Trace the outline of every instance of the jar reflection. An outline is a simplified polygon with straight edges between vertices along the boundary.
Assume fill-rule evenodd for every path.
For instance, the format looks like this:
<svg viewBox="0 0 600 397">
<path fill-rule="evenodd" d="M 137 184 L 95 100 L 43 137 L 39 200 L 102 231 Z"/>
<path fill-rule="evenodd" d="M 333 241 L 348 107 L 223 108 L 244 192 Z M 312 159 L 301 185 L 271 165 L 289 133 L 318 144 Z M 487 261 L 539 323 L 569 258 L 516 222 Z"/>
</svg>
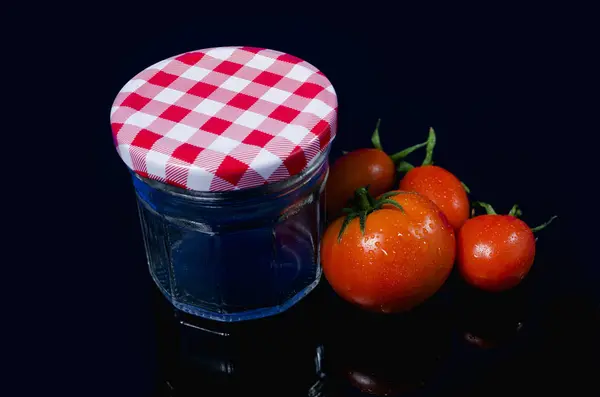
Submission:
<svg viewBox="0 0 600 397">
<path fill-rule="evenodd" d="M 158 360 L 160 367 L 160 386 L 163 390 L 163 395 L 191 396 L 204 395 L 241 395 L 248 394 L 298 396 L 323 396 L 325 375 L 322 366 L 324 352 L 317 333 L 320 324 L 319 311 L 314 307 L 313 296 L 309 297 L 287 312 L 274 317 L 240 323 L 222 323 L 206 320 L 175 310 L 158 291 L 156 307 L 161 307 L 157 325 L 159 333 Z"/>
</svg>

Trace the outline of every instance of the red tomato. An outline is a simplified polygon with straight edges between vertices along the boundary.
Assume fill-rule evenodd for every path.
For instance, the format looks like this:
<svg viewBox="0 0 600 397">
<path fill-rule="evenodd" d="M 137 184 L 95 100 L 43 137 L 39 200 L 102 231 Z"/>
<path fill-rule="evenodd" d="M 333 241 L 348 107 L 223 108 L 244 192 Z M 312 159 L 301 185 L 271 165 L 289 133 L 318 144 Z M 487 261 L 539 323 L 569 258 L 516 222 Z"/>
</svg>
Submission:
<svg viewBox="0 0 600 397">
<path fill-rule="evenodd" d="M 507 215 L 480 215 L 466 221 L 458 233 L 458 268 L 464 279 L 470 284 L 483 290 L 498 291 L 509 289 L 517 285 L 529 272 L 535 258 L 535 238 L 532 231 L 526 223 L 516 217 Z"/>
<path fill-rule="evenodd" d="M 521 214 L 516 205 L 508 215 L 498 215 L 489 204 L 479 203 L 487 209 L 488 214 L 476 216 L 466 221 L 458 232 L 457 263 L 459 271 L 466 282 L 480 289 L 495 292 L 513 288 L 521 282 L 529 272 L 534 262 L 536 247 L 534 232 L 546 227 L 554 218 L 542 225 L 532 229 L 523 221 L 516 217 Z"/>
<path fill-rule="evenodd" d="M 368 185 L 371 193 L 376 196 L 391 190 L 394 186 L 396 173 L 394 163 L 388 155 L 381 150 L 365 148 L 353 151 L 341 157 L 331 166 L 326 187 L 326 204 L 327 216 L 330 220 L 339 217 L 342 209 L 348 206 L 348 201 L 352 199 L 355 191 L 359 188 Z"/>
<path fill-rule="evenodd" d="M 383 149 L 380 140 L 379 134 L 380 118 L 370 139 L 375 148 L 364 148 L 353 151 L 340 158 L 331 166 L 326 188 L 326 207 L 328 220 L 333 220 L 342 214 L 342 210 L 349 205 L 357 189 L 368 185 L 372 195 L 377 196 L 393 189 L 396 182 L 396 166 L 400 170 L 404 170 L 404 158 L 416 150 L 426 146 L 428 142 L 418 144 L 391 155 L 387 154 Z"/>
<path fill-rule="evenodd" d="M 436 137 L 434 129 L 430 127 L 428 138 L 426 142 L 426 156 L 421 166 L 415 167 L 405 162 L 401 167 L 406 173 L 400 182 L 398 189 L 408 191 L 415 191 L 427 197 L 435 203 L 444 213 L 453 227 L 458 230 L 469 217 L 469 212 L 470 206 L 466 188 L 457 177 L 447 170 L 441 167 L 433 165 L 433 152 L 436 142 Z"/>
<path fill-rule="evenodd" d="M 453 227 L 458 230 L 469 217 L 470 206 L 466 191 L 459 179 L 447 170 L 438 166 L 430 165 L 425 165 L 414 168 L 407 172 L 400 182 L 398 189 L 408 191 L 415 191 L 427 197 L 435 203 L 444 213 Z"/>
<path fill-rule="evenodd" d="M 336 293 L 346 300 L 370 311 L 388 313 L 406 311 L 420 304 L 433 295 L 444 283 L 453 267 L 456 246 L 454 231 L 444 215 L 435 204 L 418 193 L 397 191 L 384 194 L 376 200 L 370 199 L 365 188 L 361 188 L 356 191 L 355 212 L 334 221 L 327 229 L 321 243 L 321 260 L 325 276 Z"/>
</svg>

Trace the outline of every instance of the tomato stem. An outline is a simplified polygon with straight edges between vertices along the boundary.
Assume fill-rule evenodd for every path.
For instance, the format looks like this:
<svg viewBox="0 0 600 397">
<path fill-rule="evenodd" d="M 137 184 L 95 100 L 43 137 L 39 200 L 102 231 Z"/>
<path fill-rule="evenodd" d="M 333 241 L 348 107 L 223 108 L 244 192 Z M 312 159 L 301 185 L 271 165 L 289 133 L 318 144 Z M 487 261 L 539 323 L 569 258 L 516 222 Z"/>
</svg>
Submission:
<svg viewBox="0 0 600 397">
<path fill-rule="evenodd" d="M 426 150 L 426 156 L 422 164 L 423 165 L 432 165 L 433 163 L 433 151 L 436 144 L 436 135 L 434 129 L 430 127 L 427 141 Z"/>
<path fill-rule="evenodd" d="M 368 211 L 372 208 L 372 204 L 374 201 L 368 192 L 368 187 L 360 187 L 355 192 L 355 201 L 357 208 L 361 211 Z"/>
<path fill-rule="evenodd" d="M 516 203 L 510 210 L 508 215 L 513 216 L 518 218 L 519 217 L 523 214 L 521 210 Z"/>
<path fill-rule="evenodd" d="M 380 117 L 376 124 L 376 126 L 371 138 L 371 141 L 374 147 L 379 150 L 384 151 L 383 150 L 380 139 L 379 133 L 379 129 L 381 121 Z"/>
<path fill-rule="evenodd" d="M 412 146 L 389 156 L 395 164 L 399 164 L 397 163 L 402 160 L 410 154 L 415 151 L 426 146 L 427 146 L 427 141 Z"/>
<path fill-rule="evenodd" d="M 358 214 L 356 213 L 349 213 L 344 220 L 339 232 L 338 237 L 338 243 L 340 242 L 344 232 L 348 225 L 352 220 L 358 216 Z"/>
<path fill-rule="evenodd" d="M 411 170 L 414 166 L 404 160 L 407 156 L 419 149 L 426 147 L 426 156 L 422 165 L 428 165 L 433 164 L 432 155 L 433 157 L 433 152 L 436 142 L 436 138 L 435 131 L 430 126 L 428 138 L 426 141 L 412 146 L 388 156 L 397 167 L 397 172 L 405 173 Z M 371 141 L 374 147 L 379 150 L 384 151 L 380 137 L 379 130 L 381 122 L 381 117 L 377 121 L 375 129 L 371 137 Z M 466 188 L 467 192 L 468 188 Z"/>
<path fill-rule="evenodd" d="M 476 201 L 472 203 L 474 207 L 475 206 L 479 206 L 485 209 L 487 214 L 490 215 L 497 215 L 497 214 L 491 205 L 487 203 Z"/>
<path fill-rule="evenodd" d="M 403 160 L 399 162 L 396 168 L 397 172 L 404 173 L 406 173 L 415 167 L 411 164 Z"/>
<path fill-rule="evenodd" d="M 387 204 L 394 206 L 404 212 L 403 207 L 397 202 L 389 198 L 392 197 L 403 192 L 398 191 L 394 191 L 383 194 L 377 199 L 373 198 L 368 191 L 369 186 L 365 186 L 357 189 L 354 194 L 353 204 L 352 208 L 344 208 L 343 211 L 346 215 L 339 232 L 338 237 L 338 242 L 340 242 L 344 232 L 352 220 L 359 218 L 361 234 L 365 233 L 366 218 L 369 214 L 380 209 Z"/>
<path fill-rule="evenodd" d="M 380 199 L 376 204 L 374 207 L 374 210 L 377 210 L 384 206 L 382 205 L 388 204 L 392 205 L 396 207 L 403 212 L 404 212 L 404 208 L 395 201 L 390 199 Z"/>
<path fill-rule="evenodd" d="M 473 206 L 479 206 L 485 209 L 488 215 L 497 215 L 497 214 L 491 205 L 483 202 L 476 201 L 472 202 Z M 511 209 L 507 215 L 512 216 L 518 218 L 523 215 L 522 211 L 516 203 Z M 548 221 L 538 226 L 530 229 L 535 233 L 547 227 L 554 219 L 559 218 L 556 216 L 552 216 Z M 474 215 L 474 207 L 471 213 L 471 217 L 475 216 Z"/>
<path fill-rule="evenodd" d="M 466 193 L 470 194 L 471 192 L 469 188 L 465 183 L 461 181 L 461 184 L 463 188 L 466 192 Z"/>
<path fill-rule="evenodd" d="M 549 220 L 541 225 L 538 226 L 531 229 L 533 233 L 535 233 L 543 229 L 549 225 L 553 220 L 557 218 L 557 216 L 552 216 Z"/>
</svg>

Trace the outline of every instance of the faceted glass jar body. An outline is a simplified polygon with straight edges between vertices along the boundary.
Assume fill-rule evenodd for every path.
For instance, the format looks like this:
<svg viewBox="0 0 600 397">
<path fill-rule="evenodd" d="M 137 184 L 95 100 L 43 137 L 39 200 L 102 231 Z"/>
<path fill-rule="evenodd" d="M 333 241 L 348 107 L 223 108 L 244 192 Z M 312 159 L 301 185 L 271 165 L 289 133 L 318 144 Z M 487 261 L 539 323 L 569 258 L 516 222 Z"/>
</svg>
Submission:
<svg viewBox="0 0 600 397">
<path fill-rule="evenodd" d="M 190 314 L 218 321 L 239 321 L 264 317 L 284 311 L 299 301 L 316 287 L 321 277 L 319 245 L 324 225 L 324 188 L 329 168 L 326 151 L 320 155 L 306 171 L 283 182 L 238 191 L 197 193 L 142 178 L 133 173 L 133 177 L 150 273 L 158 287 L 175 308 Z"/>
</svg>

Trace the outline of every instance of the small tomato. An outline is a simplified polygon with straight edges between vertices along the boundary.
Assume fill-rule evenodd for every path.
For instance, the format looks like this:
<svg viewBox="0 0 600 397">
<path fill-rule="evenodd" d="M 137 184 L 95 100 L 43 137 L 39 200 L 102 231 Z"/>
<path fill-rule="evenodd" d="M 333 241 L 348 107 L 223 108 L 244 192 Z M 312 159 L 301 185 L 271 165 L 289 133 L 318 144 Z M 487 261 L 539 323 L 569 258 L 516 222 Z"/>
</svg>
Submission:
<svg viewBox="0 0 600 397">
<path fill-rule="evenodd" d="M 489 204 L 476 202 L 487 210 L 487 214 L 476 216 L 466 221 L 458 232 L 457 255 L 457 265 L 461 275 L 467 283 L 477 288 L 487 291 L 496 292 L 511 289 L 520 283 L 530 271 L 534 261 L 536 250 L 536 243 L 534 232 L 546 227 L 555 217 L 539 227 L 532 229 L 518 217 L 521 213 L 516 204 L 508 215 L 498 215 Z"/>
<path fill-rule="evenodd" d="M 380 195 L 392 189 L 395 181 L 395 167 L 393 162 L 385 152 L 372 148 L 363 148 L 348 153 L 341 157 L 331 166 L 326 187 L 326 206 L 329 219 L 334 219 L 339 216 L 341 211 L 353 197 L 355 190 L 368 184 L 373 195 Z"/>
<path fill-rule="evenodd" d="M 407 172 L 401 180 L 399 186 L 399 190 L 412 191 L 417 192 L 427 197 L 435 203 L 444 213 L 453 227 L 458 230 L 469 217 L 469 208 L 470 206 L 466 186 L 453 174 L 447 170 L 441 167 L 433 165 L 432 155 L 436 140 L 434 129 L 430 128 L 427 142 L 426 153 L 426 157 L 421 166 L 415 167 L 403 161 L 403 169 Z"/>
<path fill-rule="evenodd" d="M 335 161 L 331 166 L 326 186 L 326 202 L 327 218 L 332 221 L 341 215 L 341 211 L 351 202 L 357 189 L 368 185 L 371 195 L 378 196 L 393 189 L 396 179 L 396 164 L 402 161 L 407 155 L 420 148 L 425 147 L 426 143 L 421 143 L 389 156 L 382 148 L 379 136 L 379 128 L 381 120 L 379 118 L 371 138 L 374 148 L 362 148 L 347 153 Z"/>
</svg>

